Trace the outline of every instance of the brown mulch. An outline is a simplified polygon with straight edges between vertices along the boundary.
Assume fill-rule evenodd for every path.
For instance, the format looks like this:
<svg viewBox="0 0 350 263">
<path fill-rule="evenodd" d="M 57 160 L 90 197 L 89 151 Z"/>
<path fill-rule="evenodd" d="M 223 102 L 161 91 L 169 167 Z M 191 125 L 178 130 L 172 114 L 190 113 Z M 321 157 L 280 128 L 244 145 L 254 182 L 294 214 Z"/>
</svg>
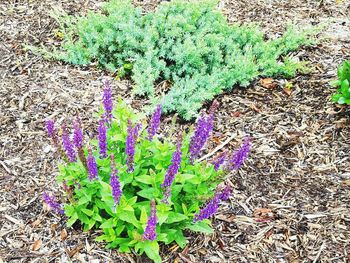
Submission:
<svg viewBox="0 0 350 263">
<path fill-rule="evenodd" d="M 220 6 L 232 22 L 254 22 L 260 25 L 269 37 L 280 36 L 288 23 L 293 22 L 303 26 L 325 24 L 321 31 L 319 45 L 293 53 L 295 57 L 309 62 L 310 73 L 302 74 L 290 80 L 279 79 L 273 80 L 258 80 L 246 89 L 237 88 L 230 94 L 225 94 L 217 97 L 221 104 L 210 149 L 219 145 L 233 134 L 234 138 L 226 147 L 230 149 L 237 147 L 245 134 L 253 138 L 253 151 L 242 169 L 229 178 L 235 190 L 231 200 L 223 205 L 214 220 L 215 234 L 208 236 L 188 234 L 189 244 L 182 252 L 176 245 L 163 248 L 163 260 L 167 262 L 349 262 L 350 238 L 350 147 L 349 142 L 350 134 L 349 107 L 337 107 L 329 99 L 334 90 L 328 82 L 336 77 L 336 69 L 340 62 L 350 58 L 350 3 L 346 1 L 326 0 L 316 1 L 306 0 L 272 1 L 256 0 L 220 0 Z M 148 262 L 143 258 L 132 254 L 123 256 L 116 251 L 105 250 L 103 245 L 94 241 L 95 233 L 84 233 L 79 230 L 67 229 L 63 219 L 45 210 L 41 200 L 41 193 L 46 189 L 60 195 L 60 191 L 55 182 L 57 171 L 54 153 L 46 136 L 43 126 L 44 119 L 54 118 L 60 123 L 66 122 L 70 124 L 72 117 L 79 112 L 88 134 L 92 137 L 95 132 L 93 114 L 100 104 L 101 80 L 109 77 L 107 73 L 93 67 L 81 68 L 54 61 L 48 61 L 23 50 L 23 44 L 40 45 L 53 45 L 58 41 L 54 34 L 56 25 L 49 15 L 50 10 L 61 7 L 70 13 L 83 13 L 90 9 L 97 9 L 102 1 L 55 0 L 9 1 L 0 2 L 0 240 L 0 262 Z M 138 110 L 145 101 L 130 95 L 131 84 L 128 80 L 116 82 L 112 82 L 115 97 L 122 96 Z M 157 1 L 137 1 L 147 9 L 156 7 Z M 164 119 L 165 127 L 170 127 L 172 115 Z"/>
</svg>

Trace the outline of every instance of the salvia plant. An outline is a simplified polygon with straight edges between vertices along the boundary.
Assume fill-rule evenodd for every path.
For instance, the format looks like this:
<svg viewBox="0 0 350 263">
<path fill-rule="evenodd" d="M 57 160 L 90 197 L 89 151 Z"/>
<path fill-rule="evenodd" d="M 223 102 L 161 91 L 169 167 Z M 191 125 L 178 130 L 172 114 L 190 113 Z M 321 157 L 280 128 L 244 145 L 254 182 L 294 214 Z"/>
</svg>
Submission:
<svg viewBox="0 0 350 263">
<path fill-rule="evenodd" d="M 56 179 L 62 186 L 66 195 L 59 200 L 65 200 L 65 204 L 60 204 L 51 193 L 44 192 L 43 199 L 53 211 L 68 217 L 67 226 L 81 226 L 83 230 L 100 229 L 101 234 L 96 241 L 106 241 L 108 248 L 117 248 L 122 252 L 128 252 L 132 249 L 140 254 L 144 253 L 155 262 L 161 262 L 159 251 L 159 242 L 166 244 L 176 242 L 182 249 L 186 244 L 184 230 L 212 233 L 210 225 L 210 217 L 215 214 L 221 202 L 227 200 L 231 193 L 231 187 L 223 181 L 228 172 L 239 168 L 247 157 L 251 144 L 250 138 L 246 138 L 241 147 L 231 154 L 227 152 L 218 156 L 213 162 L 198 161 L 213 130 L 215 109 L 219 106 L 215 101 L 207 114 L 205 112 L 198 118 L 195 130 L 192 135 L 179 133 L 170 138 L 158 137 L 162 107 L 157 105 L 147 124 L 143 114 L 135 114 L 120 98 L 113 108 L 111 88 L 106 81 L 103 96 L 103 105 L 98 115 L 101 119 L 98 123 L 96 139 L 88 140 L 84 134 L 80 117 L 73 121 L 72 137 L 67 124 L 62 125 L 60 133 L 52 119 L 46 122 L 48 136 L 63 157 L 59 165 L 60 172 Z"/>
<path fill-rule="evenodd" d="M 210 101 L 217 95 L 225 91 L 230 91 L 235 85 L 248 86 L 251 81 L 260 76 L 293 76 L 297 70 L 303 68 L 303 64 L 292 59 L 288 55 L 290 51 L 296 50 L 302 45 L 311 44 L 310 30 L 294 30 L 290 27 L 281 37 L 267 40 L 262 30 L 253 25 L 229 24 L 223 14 L 216 7 L 219 0 L 187 1 L 181 0 L 165 1 L 161 3 L 155 11 L 144 14 L 143 10 L 132 5 L 130 0 L 112 0 L 104 5 L 101 12 L 90 12 L 85 16 L 79 17 L 59 14 L 55 15 L 61 27 L 60 31 L 64 36 L 61 48 L 51 51 L 44 51 L 46 55 L 74 64 L 85 65 L 95 62 L 119 76 L 130 75 L 134 83 L 134 94 L 149 96 L 153 106 L 161 104 L 163 113 L 177 111 L 185 120 L 195 117 L 205 101 Z M 165 81 L 170 88 L 164 93 L 160 92 L 156 85 L 161 81 Z"/>
<path fill-rule="evenodd" d="M 338 74 L 338 80 L 333 81 L 331 84 L 336 87 L 338 88 L 336 93 L 332 95 L 332 100 L 337 103 L 350 105 L 350 61 L 345 60 L 340 66 L 339 66 L 337 74 Z"/>
</svg>

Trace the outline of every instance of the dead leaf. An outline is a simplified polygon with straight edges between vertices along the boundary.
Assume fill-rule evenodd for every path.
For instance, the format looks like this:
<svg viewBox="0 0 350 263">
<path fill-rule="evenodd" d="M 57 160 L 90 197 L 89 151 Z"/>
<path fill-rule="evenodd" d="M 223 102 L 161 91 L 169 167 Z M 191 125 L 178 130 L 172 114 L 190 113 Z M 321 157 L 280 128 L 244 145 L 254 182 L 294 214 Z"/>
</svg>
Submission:
<svg viewBox="0 0 350 263">
<path fill-rule="evenodd" d="M 232 113 L 231 112 L 231 116 L 236 117 L 240 117 L 242 113 L 243 112 L 237 111 Z"/>
<path fill-rule="evenodd" d="M 42 244 L 42 242 L 39 238 L 39 240 L 37 240 L 32 244 L 31 249 L 31 250 L 35 251 L 39 250 Z"/>
<path fill-rule="evenodd" d="M 345 180 L 341 183 L 346 186 L 350 186 L 350 179 L 346 179 L 348 180 Z"/>
<path fill-rule="evenodd" d="M 39 226 L 41 224 L 41 220 L 40 219 L 36 219 L 35 221 L 30 224 L 34 227 L 35 227 Z"/>
<path fill-rule="evenodd" d="M 57 228 L 58 226 L 58 224 L 51 224 L 51 233 L 54 237 Z"/>
<path fill-rule="evenodd" d="M 63 242 L 67 237 L 68 236 L 67 232 L 65 228 L 64 228 L 61 230 L 60 237 Z"/>
<path fill-rule="evenodd" d="M 230 223 L 234 222 L 236 218 L 236 216 L 232 214 L 227 216 L 227 215 L 220 214 L 215 217 L 216 218 L 223 221 Z"/>
<path fill-rule="evenodd" d="M 272 78 L 264 78 L 266 79 L 261 79 L 260 81 L 260 85 L 264 87 L 264 88 L 271 89 L 275 89 L 277 87 L 277 83 L 275 82 L 274 81 Z"/>
<path fill-rule="evenodd" d="M 254 104 L 252 104 L 248 106 L 250 107 L 250 108 L 259 113 L 260 113 L 263 111 Z"/>
<path fill-rule="evenodd" d="M 255 221 L 260 222 L 266 222 L 270 221 L 275 218 L 275 216 L 272 210 L 267 208 L 256 208 L 254 212 Z"/>
<path fill-rule="evenodd" d="M 287 88 L 284 88 L 283 90 L 289 97 L 292 93 L 292 90 Z"/>
<path fill-rule="evenodd" d="M 72 250 L 68 250 L 68 248 L 66 251 L 69 257 L 71 258 L 82 249 L 83 249 L 84 246 L 81 244 L 77 246 L 73 249 Z"/>
<path fill-rule="evenodd" d="M 222 143 L 221 139 L 217 137 L 213 137 L 212 140 L 217 144 L 221 144 Z"/>
</svg>

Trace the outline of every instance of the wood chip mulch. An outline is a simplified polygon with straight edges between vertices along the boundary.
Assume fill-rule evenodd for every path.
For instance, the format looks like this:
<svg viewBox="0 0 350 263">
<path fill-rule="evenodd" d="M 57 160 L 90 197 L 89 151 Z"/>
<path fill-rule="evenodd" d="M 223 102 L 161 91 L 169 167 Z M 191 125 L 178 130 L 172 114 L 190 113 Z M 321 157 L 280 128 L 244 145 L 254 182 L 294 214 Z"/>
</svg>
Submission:
<svg viewBox="0 0 350 263">
<path fill-rule="evenodd" d="M 213 220 L 215 234 L 207 236 L 188 233 L 189 245 L 183 250 L 175 245 L 162 248 L 163 262 L 350 262 L 350 159 L 350 107 L 338 107 L 329 100 L 334 90 L 328 83 L 336 77 L 336 70 L 340 62 L 350 58 L 350 3 L 346 0 L 269 0 L 221 0 L 219 6 L 232 22 L 254 22 L 261 26 L 269 38 L 280 35 L 291 21 L 301 26 L 324 24 L 317 45 L 293 53 L 294 58 L 309 62 L 310 72 L 301 74 L 292 79 L 263 79 L 255 81 L 248 89 L 237 88 L 231 94 L 223 94 L 217 98 L 221 105 L 216 121 L 216 126 L 212 141 L 209 145 L 209 152 L 232 136 L 232 140 L 224 147 L 231 150 L 237 147 L 246 134 L 253 138 L 253 149 L 249 158 L 241 170 L 231 175 L 228 180 L 235 187 L 230 201 L 223 204 Z M 108 73 L 92 67 L 83 68 L 43 59 L 24 50 L 23 45 L 41 45 L 52 46 L 60 43 L 55 34 L 57 25 L 49 15 L 50 10 L 61 7 L 69 13 L 85 13 L 89 10 L 98 8 L 103 1 L 91 0 L 40 0 L 22 1 L 9 0 L 0 2 L 0 206 L 0 262 L 148 262 L 146 258 L 131 254 L 127 255 L 105 249 L 103 244 L 93 241 L 98 233 L 66 228 L 64 219 L 46 210 L 41 199 L 42 191 L 48 190 L 60 196 L 61 192 L 55 181 L 57 170 L 55 154 L 46 137 L 43 120 L 54 117 L 58 122 L 71 124 L 72 117 L 79 112 L 88 136 L 96 135 L 96 121 L 92 116 L 100 104 L 102 80 L 109 77 Z M 137 110 L 146 102 L 131 95 L 131 82 L 126 80 L 118 81 L 113 80 L 114 95 L 123 97 Z M 151 9 L 157 5 L 157 1 L 139 1 L 135 3 Z M 170 129 L 173 116 L 167 116 L 163 124 L 166 129 Z M 181 123 L 182 128 L 187 128 L 190 123 Z"/>
</svg>

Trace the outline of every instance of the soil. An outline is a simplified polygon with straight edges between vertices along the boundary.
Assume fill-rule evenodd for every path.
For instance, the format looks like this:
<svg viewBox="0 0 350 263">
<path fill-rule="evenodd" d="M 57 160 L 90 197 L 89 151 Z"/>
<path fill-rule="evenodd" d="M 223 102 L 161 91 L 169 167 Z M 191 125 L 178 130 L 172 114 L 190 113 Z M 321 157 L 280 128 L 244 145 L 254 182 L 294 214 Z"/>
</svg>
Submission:
<svg viewBox="0 0 350 263">
<path fill-rule="evenodd" d="M 221 105 L 216 118 L 216 126 L 209 148 L 209 153 L 228 138 L 233 138 L 224 148 L 228 151 L 237 147 L 246 134 L 253 138 L 253 150 L 242 169 L 230 175 L 228 181 L 235 188 L 229 201 L 223 204 L 213 220 L 215 234 L 207 236 L 188 233 L 189 244 L 183 251 L 176 245 L 162 247 L 163 262 L 349 262 L 350 238 L 350 144 L 349 107 L 333 105 L 329 97 L 335 90 L 328 83 L 336 77 L 336 68 L 345 59 L 350 59 L 350 3 L 346 0 L 268 0 L 228 0 L 219 2 L 219 6 L 232 22 L 246 23 L 253 22 L 259 25 L 269 38 L 281 35 L 289 23 L 305 26 L 324 25 L 318 35 L 319 43 L 291 54 L 296 59 L 307 61 L 310 71 L 291 79 L 257 80 L 247 88 L 237 88 L 232 93 L 220 95 L 217 99 Z M 61 8 L 71 14 L 81 13 L 100 8 L 102 1 L 74 0 L 9 0 L 0 2 L 0 194 L 0 262 L 147 262 L 146 258 L 131 254 L 127 255 L 105 249 L 103 244 L 94 242 L 97 232 L 85 232 L 65 227 L 65 219 L 50 212 L 43 206 L 41 195 L 45 189 L 55 193 L 58 197 L 62 194 L 54 179 L 58 172 L 55 153 L 46 136 L 43 122 L 49 118 L 55 118 L 59 124 L 65 122 L 70 125 L 73 117 L 79 112 L 88 136 L 96 134 L 96 121 L 92 116 L 101 103 L 102 79 L 111 79 L 115 98 L 120 95 L 137 110 L 147 101 L 131 95 L 131 81 L 116 81 L 105 72 L 93 67 L 79 67 L 55 61 L 46 60 L 25 50 L 24 45 L 49 46 L 57 45 L 59 40 L 55 34 L 58 25 L 49 15 L 51 10 Z M 155 8 L 159 1 L 134 1 L 148 10 Z M 173 116 L 166 116 L 163 121 L 165 129 L 171 126 Z M 192 123 L 183 123 L 175 116 L 184 130 Z"/>
</svg>

